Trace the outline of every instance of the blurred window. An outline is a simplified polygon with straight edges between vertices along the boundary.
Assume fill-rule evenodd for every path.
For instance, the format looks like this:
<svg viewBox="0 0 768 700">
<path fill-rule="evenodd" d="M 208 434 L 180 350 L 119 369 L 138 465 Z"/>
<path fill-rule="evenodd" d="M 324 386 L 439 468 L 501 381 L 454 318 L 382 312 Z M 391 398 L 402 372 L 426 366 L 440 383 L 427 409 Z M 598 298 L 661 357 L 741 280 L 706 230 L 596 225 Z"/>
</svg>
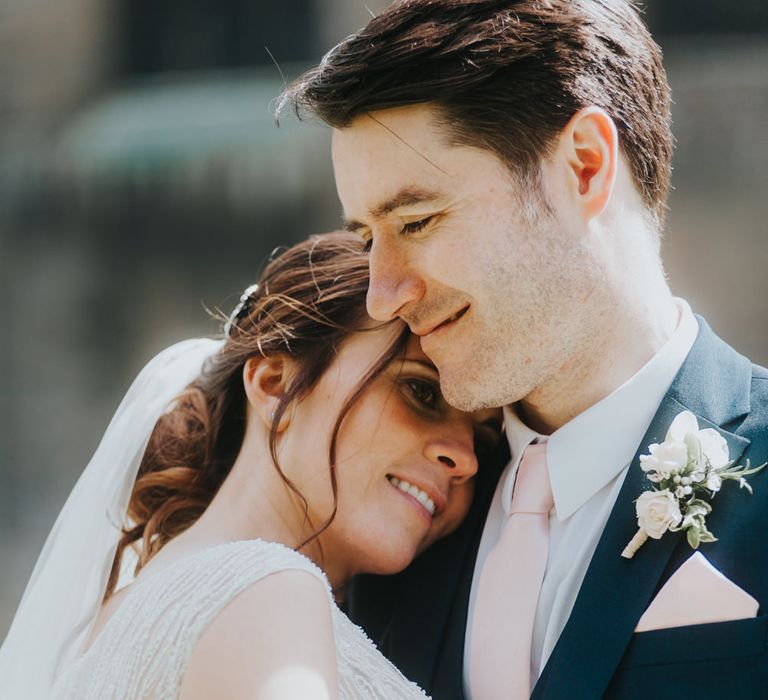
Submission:
<svg viewBox="0 0 768 700">
<path fill-rule="evenodd" d="M 751 34 L 768 32 L 768 9 L 766 0 L 648 0 L 642 3 L 650 29 L 656 35 L 713 34 Z"/>
<path fill-rule="evenodd" d="M 119 73 L 125 76 L 145 75 L 173 71 L 187 71 L 258 66 L 271 63 L 265 45 L 279 63 L 313 59 L 319 52 L 319 39 L 314 28 L 318 27 L 316 4 L 313 0 L 200 0 L 194 2 L 175 0 L 121 0 Z"/>
</svg>

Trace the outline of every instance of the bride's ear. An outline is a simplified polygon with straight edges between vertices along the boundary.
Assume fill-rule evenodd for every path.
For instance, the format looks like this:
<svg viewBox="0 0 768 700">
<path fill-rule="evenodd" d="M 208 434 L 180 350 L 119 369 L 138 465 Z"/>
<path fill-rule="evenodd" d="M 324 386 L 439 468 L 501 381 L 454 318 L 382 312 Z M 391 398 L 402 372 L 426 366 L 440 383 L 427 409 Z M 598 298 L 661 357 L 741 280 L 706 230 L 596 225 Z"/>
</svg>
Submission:
<svg viewBox="0 0 768 700">
<path fill-rule="evenodd" d="M 247 360 L 244 366 L 243 375 L 244 388 L 248 402 L 268 430 L 271 428 L 277 407 L 285 394 L 291 374 L 291 364 L 289 359 L 280 355 L 267 358 L 261 357 L 252 357 Z M 284 431 L 290 423 L 290 411 L 285 411 L 281 417 L 277 429 L 278 433 Z"/>
</svg>

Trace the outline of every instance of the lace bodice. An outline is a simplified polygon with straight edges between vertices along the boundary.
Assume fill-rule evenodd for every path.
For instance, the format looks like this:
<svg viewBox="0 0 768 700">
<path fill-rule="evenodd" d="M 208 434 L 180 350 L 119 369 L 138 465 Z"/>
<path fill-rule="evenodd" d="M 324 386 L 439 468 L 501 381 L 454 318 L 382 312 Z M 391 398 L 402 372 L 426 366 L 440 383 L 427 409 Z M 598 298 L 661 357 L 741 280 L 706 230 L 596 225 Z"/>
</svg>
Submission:
<svg viewBox="0 0 768 700">
<path fill-rule="evenodd" d="M 418 687 L 407 680 L 376 648 L 361 630 L 334 604 L 326 577 L 318 567 L 304 556 L 280 544 L 252 540 L 219 545 L 187 557 L 133 585 L 116 611 L 106 622 L 89 648 L 61 673 L 56 683 L 54 697 L 58 700 L 177 700 L 185 670 L 197 640 L 223 607 L 246 588 L 269 574 L 284 570 L 304 570 L 324 581 L 330 601 L 337 655 L 340 700 L 423 700 L 427 697 Z"/>
</svg>

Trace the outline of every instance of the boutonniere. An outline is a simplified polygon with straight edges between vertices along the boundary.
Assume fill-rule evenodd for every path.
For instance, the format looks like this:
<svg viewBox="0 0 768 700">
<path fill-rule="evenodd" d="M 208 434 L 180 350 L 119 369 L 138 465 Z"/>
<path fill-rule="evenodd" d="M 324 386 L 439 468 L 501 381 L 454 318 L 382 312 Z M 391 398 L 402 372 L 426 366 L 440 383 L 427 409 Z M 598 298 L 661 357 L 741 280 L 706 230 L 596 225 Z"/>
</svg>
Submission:
<svg viewBox="0 0 768 700">
<path fill-rule="evenodd" d="M 714 429 L 699 430 L 698 421 L 692 412 L 683 411 L 675 417 L 662 443 L 649 445 L 649 454 L 640 456 L 640 465 L 652 487 L 636 500 L 638 531 L 622 552 L 621 557 L 631 558 L 648 538 L 660 539 L 665 532 L 685 530 L 690 547 L 697 549 L 700 543 L 713 542 L 717 539 L 706 527 L 706 517 L 712 510 L 711 501 L 726 481 L 737 481 L 740 487 L 753 492 L 745 477 L 760 471 L 766 464 L 751 469 L 748 459 L 744 467 L 730 460 L 727 441 Z"/>
</svg>

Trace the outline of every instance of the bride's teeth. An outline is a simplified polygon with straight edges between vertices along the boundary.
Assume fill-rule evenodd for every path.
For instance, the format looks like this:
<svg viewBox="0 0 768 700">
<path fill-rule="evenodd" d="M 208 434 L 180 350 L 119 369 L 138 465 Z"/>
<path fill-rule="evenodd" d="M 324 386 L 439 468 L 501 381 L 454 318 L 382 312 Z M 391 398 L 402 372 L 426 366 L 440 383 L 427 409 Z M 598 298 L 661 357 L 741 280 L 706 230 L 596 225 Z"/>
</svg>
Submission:
<svg viewBox="0 0 768 700">
<path fill-rule="evenodd" d="M 431 515 L 434 515 L 436 509 L 434 501 L 429 496 L 426 492 L 404 480 L 398 479 L 397 477 L 389 476 L 388 479 L 395 487 L 413 497 L 426 508 Z"/>
</svg>

